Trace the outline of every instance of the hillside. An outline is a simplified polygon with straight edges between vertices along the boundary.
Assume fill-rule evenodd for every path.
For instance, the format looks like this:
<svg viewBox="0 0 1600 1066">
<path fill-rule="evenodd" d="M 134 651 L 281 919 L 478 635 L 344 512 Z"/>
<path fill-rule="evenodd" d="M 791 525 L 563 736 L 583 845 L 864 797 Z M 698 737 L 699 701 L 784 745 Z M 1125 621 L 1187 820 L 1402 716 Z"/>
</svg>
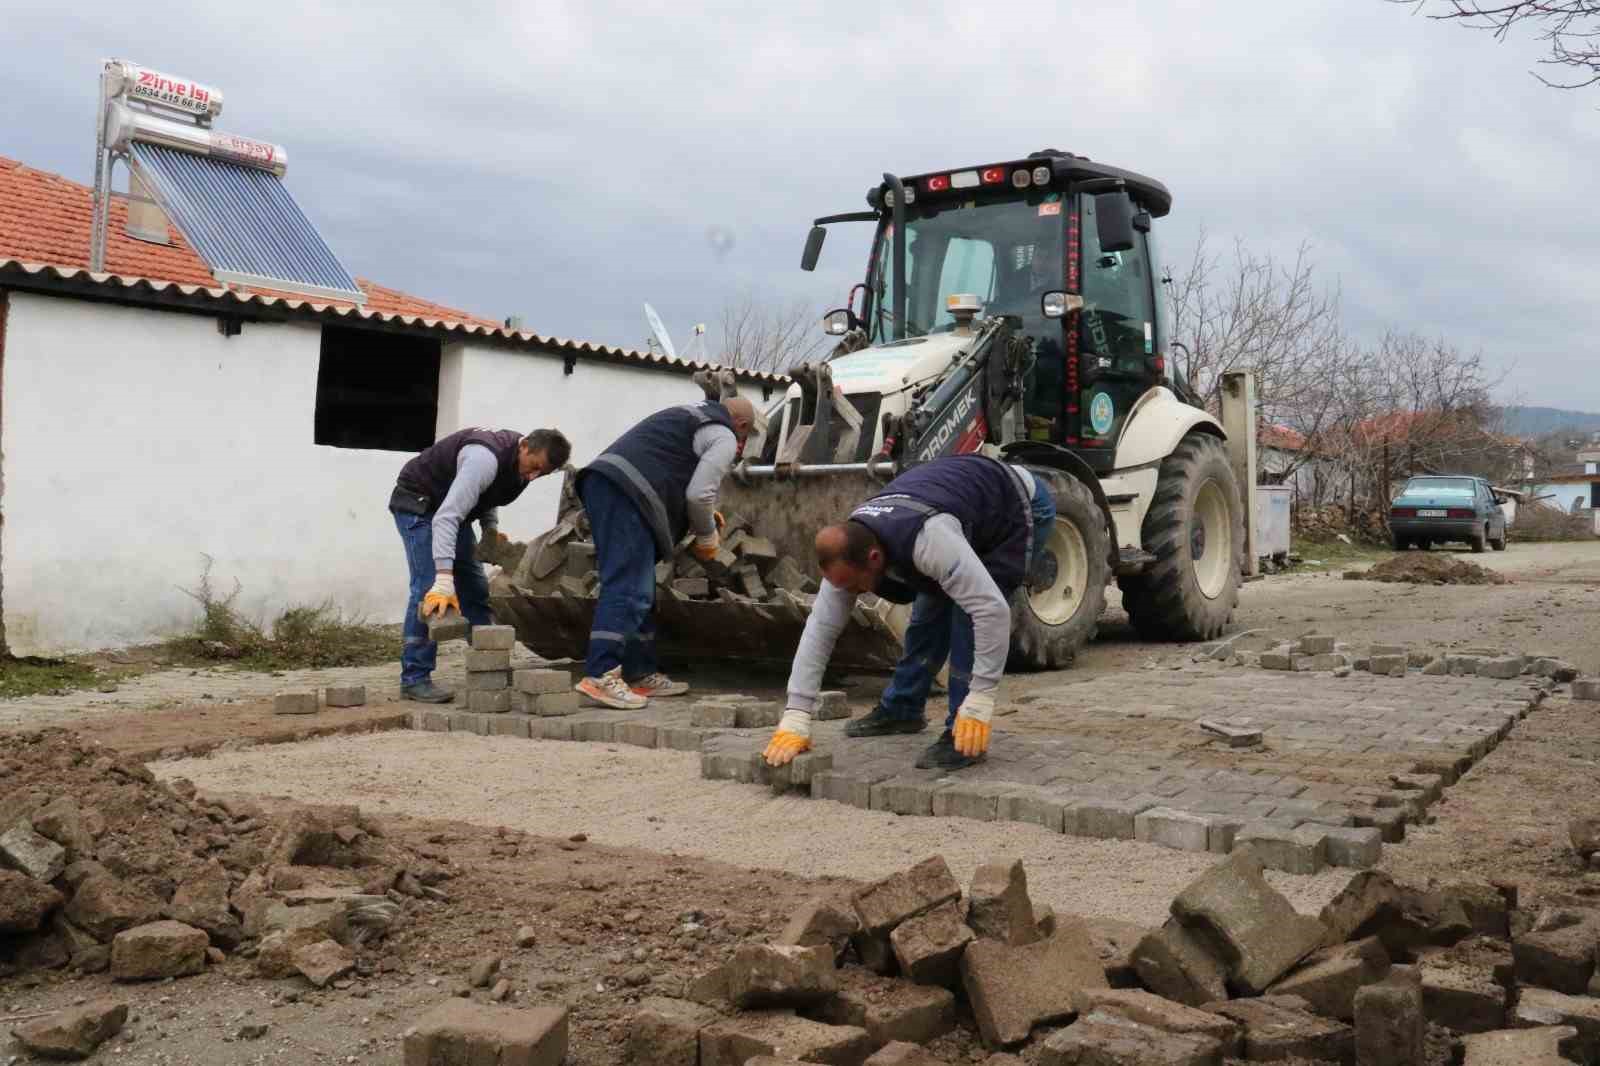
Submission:
<svg viewBox="0 0 1600 1066">
<path fill-rule="evenodd" d="M 1600 430 L 1600 413 L 1586 412 L 1535 406 L 1508 406 L 1503 409 L 1503 432 L 1511 436 L 1524 437 L 1536 437 L 1562 430 L 1585 432 Z"/>
</svg>

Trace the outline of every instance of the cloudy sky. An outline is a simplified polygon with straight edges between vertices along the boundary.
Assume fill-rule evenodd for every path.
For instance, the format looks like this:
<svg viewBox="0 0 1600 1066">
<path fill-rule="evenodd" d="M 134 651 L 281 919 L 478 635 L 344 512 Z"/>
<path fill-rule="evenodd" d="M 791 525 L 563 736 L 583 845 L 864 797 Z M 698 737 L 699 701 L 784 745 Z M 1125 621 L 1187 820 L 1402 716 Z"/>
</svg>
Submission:
<svg viewBox="0 0 1600 1066">
<path fill-rule="evenodd" d="M 1128 4 L 801 4 L 417 3 L 43 2 L 9 0 L 0 30 L 0 154 L 86 182 L 90 178 L 97 60 L 112 54 L 215 85 L 227 96 L 221 129 L 286 145 L 290 187 L 352 270 L 366 277 L 496 318 L 518 313 L 537 332 L 641 346 L 646 335 L 640 303 L 652 301 L 678 341 L 744 292 L 778 304 L 838 305 L 864 265 L 866 228 L 836 227 L 816 275 L 796 267 L 811 216 L 864 208 L 863 194 L 885 169 L 903 174 L 1018 157 L 1041 147 L 1063 148 L 1159 177 L 1175 192 L 1174 211 L 1159 230 L 1170 260 L 1183 259 L 1203 227 L 1219 249 L 1242 237 L 1255 251 L 1288 254 L 1309 241 L 1321 276 L 1340 287 L 1349 328 L 1370 337 L 1391 325 L 1446 336 L 1507 370 L 1506 399 L 1600 411 L 1594 312 L 1600 281 L 1600 219 L 1595 211 L 1600 89 L 1568 94 L 1542 87 L 1527 73 L 1543 50 L 1527 33 L 1505 43 L 1377 0 L 1144 0 Z"/>
</svg>

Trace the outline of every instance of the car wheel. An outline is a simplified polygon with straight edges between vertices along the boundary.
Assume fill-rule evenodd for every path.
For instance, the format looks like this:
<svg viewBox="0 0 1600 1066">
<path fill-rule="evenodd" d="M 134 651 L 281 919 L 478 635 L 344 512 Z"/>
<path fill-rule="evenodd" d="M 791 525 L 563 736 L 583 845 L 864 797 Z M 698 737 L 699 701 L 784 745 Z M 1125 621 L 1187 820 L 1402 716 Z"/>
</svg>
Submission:
<svg viewBox="0 0 1600 1066">
<path fill-rule="evenodd" d="M 1433 546 L 1433 540 L 1426 538 L 1422 538 L 1417 543 L 1417 545 L 1420 550 L 1427 551 L 1431 550 Z"/>
<path fill-rule="evenodd" d="M 1406 551 L 1410 543 L 1408 539 L 1397 534 L 1393 538 L 1393 546 L 1395 551 L 1400 552 Z"/>
<path fill-rule="evenodd" d="M 1473 553 L 1483 553 L 1486 549 L 1488 537 L 1488 530 L 1486 525 L 1483 530 L 1473 534 L 1469 541 L 1470 549 Z"/>
<path fill-rule="evenodd" d="M 1506 530 L 1502 529 L 1500 536 L 1490 540 L 1490 546 L 1496 551 L 1505 551 L 1507 547 L 1507 535 Z"/>
</svg>

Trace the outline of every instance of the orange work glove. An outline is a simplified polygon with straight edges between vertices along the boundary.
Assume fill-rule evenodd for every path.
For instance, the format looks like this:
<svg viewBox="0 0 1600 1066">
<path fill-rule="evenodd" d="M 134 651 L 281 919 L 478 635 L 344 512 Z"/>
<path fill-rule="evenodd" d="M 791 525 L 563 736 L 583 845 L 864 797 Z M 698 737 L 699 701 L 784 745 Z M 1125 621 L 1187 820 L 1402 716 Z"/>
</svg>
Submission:
<svg viewBox="0 0 1600 1066">
<path fill-rule="evenodd" d="M 993 716 L 994 698 L 992 692 L 970 693 L 958 711 L 953 730 L 954 747 L 962 756 L 973 757 L 985 754 L 989 747 L 991 731 L 990 722 Z"/>
<path fill-rule="evenodd" d="M 798 709 L 790 708 L 785 710 L 776 731 L 763 753 L 767 765 L 776 767 L 790 763 L 800 754 L 811 749 L 810 729 L 811 713 Z"/>
<path fill-rule="evenodd" d="M 691 549 L 694 556 L 702 562 L 709 562 L 715 557 L 720 547 L 720 535 L 715 531 L 709 534 L 696 536 Z"/>
<path fill-rule="evenodd" d="M 438 573 L 434 584 L 426 593 L 418 609 L 419 618 L 425 621 L 432 617 L 442 616 L 450 610 L 461 611 L 455 588 L 453 573 Z"/>
</svg>

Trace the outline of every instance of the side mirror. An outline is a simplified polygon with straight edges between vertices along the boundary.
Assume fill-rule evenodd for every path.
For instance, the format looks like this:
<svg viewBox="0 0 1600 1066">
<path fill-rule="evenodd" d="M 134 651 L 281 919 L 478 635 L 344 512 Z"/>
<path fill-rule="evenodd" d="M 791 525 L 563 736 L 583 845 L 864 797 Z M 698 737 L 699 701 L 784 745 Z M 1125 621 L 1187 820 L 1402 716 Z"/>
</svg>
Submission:
<svg viewBox="0 0 1600 1066">
<path fill-rule="evenodd" d="M 851 311 L 846 308 L 830 310 L 824 316 L 823 321 L 825 334 L 832 336 L 842 336 L 849 332 L 854 317 Z"/>
<path fill-rule="evenodd" d="M 1059 291 L 1045 292 L 1041 297 L 1041 314 L 1048 319 L 1060 319 L 1070 312 L 1083 309 L 1084 303 L 1082 296 L 1077 294 L 1069 294 Z"/>
<path fill-rule="evenodd" d="M 820 255 L 826 236 L 826 228 L 822 226 L 814 226 L 810 231 L 803 252 L 801 263 L 802 270 L 809 271 L 814 271 Z"/>
<path fill-rule="evenodd" d="M 1097 231 L 1101 253 L 1129 251 L 1135 248 L 1134 212 L 1132 202 L 1125 190 L 1097 195 L 1095 199 L 1095 211 Z"/>
</svg>

